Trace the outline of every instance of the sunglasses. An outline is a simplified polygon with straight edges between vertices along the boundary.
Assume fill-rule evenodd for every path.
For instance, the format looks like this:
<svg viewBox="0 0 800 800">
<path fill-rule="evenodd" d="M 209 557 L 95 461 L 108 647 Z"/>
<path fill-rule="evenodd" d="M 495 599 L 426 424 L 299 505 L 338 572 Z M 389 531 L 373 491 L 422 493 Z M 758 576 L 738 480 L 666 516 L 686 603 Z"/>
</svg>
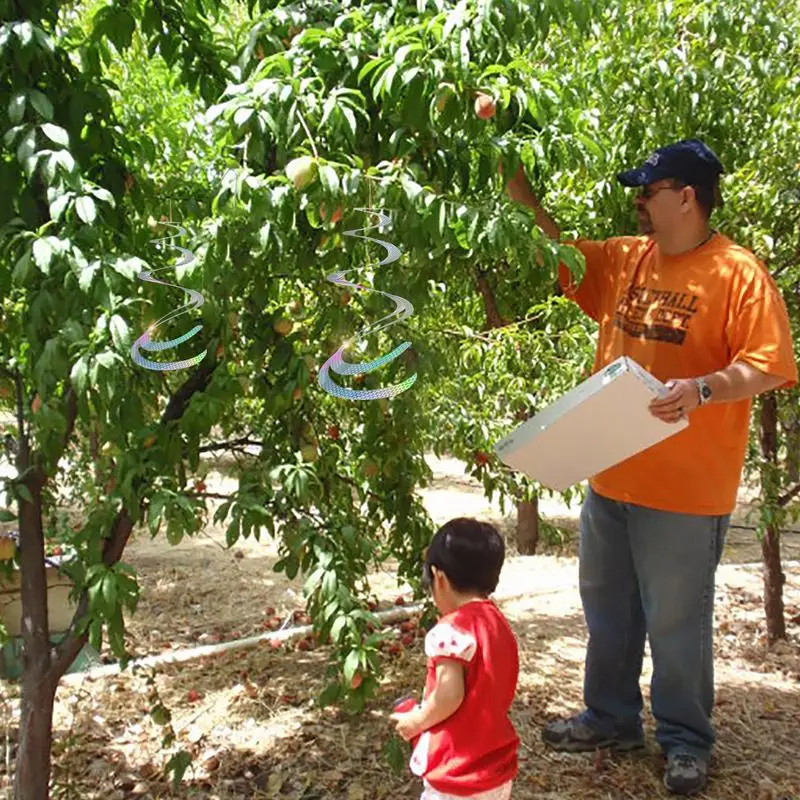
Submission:
<svg viewBox="0 0 800 800">
<path fill-rule="evenodd" d="M 669 186 L 661 186 L 656 188 L 652 188 L 649 186 L 642 186 L 637 196 L 637 197 L 644 200 L 648 200 L 654 196 L 659 192 L 663 190 L 670 190 L 677 191 L 683 187 Z"/>
</svg>

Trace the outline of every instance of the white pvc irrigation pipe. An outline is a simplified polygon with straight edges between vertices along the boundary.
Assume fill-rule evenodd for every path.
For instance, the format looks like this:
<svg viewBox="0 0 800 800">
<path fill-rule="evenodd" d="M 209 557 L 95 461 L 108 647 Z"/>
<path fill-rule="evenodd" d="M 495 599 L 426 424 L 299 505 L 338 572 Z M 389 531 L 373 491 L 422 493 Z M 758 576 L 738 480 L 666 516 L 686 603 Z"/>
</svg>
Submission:
<svg viewBox="0 0 800 800">
<path fill-rule="evenodd" d="M 182 662 L 256 645 L 268 641 L 283 641 L 306 635 L 314 630 L 311 624 L 221 643 L 190 648 L 146 657 L 130 661 L 126 669 L 131 669 L 135 666 L 150 667 Z M 65 683 L 74 683 L 117 674 L 123 671 L 118 663 L 94 668 L 86 671 L 67 674 L 60 680 Z M 385 624 L 406 620 L 414 614 L 423 610 L 424 603 L 413 604 L 375 613 L 376 617 Z M 563 587 L 542 592 L 520 591 L 494 594 L 492 599 L 499 602 L 530 596 L 553 594 L 565 590 Z"/>
</svg>

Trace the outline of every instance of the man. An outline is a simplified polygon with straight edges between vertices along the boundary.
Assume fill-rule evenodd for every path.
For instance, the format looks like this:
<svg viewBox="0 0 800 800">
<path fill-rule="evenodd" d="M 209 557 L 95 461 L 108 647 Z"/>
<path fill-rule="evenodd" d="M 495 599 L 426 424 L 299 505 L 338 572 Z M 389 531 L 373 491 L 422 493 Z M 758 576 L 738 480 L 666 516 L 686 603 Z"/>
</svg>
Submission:
<svg viewBox="0 0 800 800">
<path fill-rule="evenodd" d="M 709 227 L 710 213 L 719 202 L 719 177 L 723 169 L 715 154 L 700 140 L 685 140 L 657 150 L 641 167 L 617 175 L 624 187 L 640 187 L 636 202 L 642 236 L 573 243 L 586 258 L 586 274 L 577 287 L 563 264 L 558 277 L 565 294 L 600 324 L 594 371 L 623 355 L 629 356 L 667 384 L 670 392 L 650 405 L 651 413 L 670 424 L 688 416 L 690 424 L 676 435 L 593 477 L 581 514 L 579 561 L 580 591 L 589 634 L 585 667 L 584 712 L 546 725 L 542 739 L 556 749 L 575 752 L 604 747 L 629 751 L 643 746 L 640 680 L 646 634 L 653 658 L 652 709 L 657 723 L 656 738 L 668 758 L 663 782 L 673 794 L 691 795 L 704 789 L 715 735 L 710 721 L 713 704 L 713 614 L 714 582 L 744 463 L 752 398 L 760 393 L 796 384 L 797 374 L 786 307 L 770 275 L 754 255 Z M 538 225 L 556 239 L 560 230 L 540 207 L 520 169 L 507 186 L 510 198 L 533 207 Z"/>
</svg>

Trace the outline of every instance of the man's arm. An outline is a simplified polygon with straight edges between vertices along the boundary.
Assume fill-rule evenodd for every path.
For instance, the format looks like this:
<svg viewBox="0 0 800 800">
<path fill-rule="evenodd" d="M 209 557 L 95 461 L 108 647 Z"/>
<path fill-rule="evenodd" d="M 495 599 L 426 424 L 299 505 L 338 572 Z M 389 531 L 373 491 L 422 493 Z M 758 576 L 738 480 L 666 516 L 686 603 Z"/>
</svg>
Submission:
<svg viewBox="0 0 800 800">
<path fill-rule="evenodd" d="M 536 223 L 546 235 L 559 242 L 561 234 L 560 230 L 549 215 L 544 211 L 533 193 L 525 175 L 522 165 L 519 165 L 517 172 L 507 183 L 507 192 L 511 200 L 527 205 L 534 210 Z M 502 164 L 498 169 L 502 175 Z"/>
<path fill-rule="evenodd" d="M 728 367 L 724 369 L 703 377 L 712 391 L 710 403 L 718 403 L 735 402 L 752 397 L 772 390 L 786 382 L 786 378 L 765 373 L 745 362 L 735 362 Z"/>
<path fill-rule="evenodd" d="M 745 362 L 734 362 L 726 368 L 703 377 L 712 392 L 709 403 L 730 403 L 750 398 L 777 388 L 786 382 L 786 378 L 765 373 Z M 693 380 L 682 379 L 668 382 L 671 391 L 663 397 L 655 400 L 650 404 L 650 410 L 653 415 L 666 422 L 676 422 L 686 414 L 696 409 L 699 405 L 699 396 L 697 386 Z"/>
</svg>

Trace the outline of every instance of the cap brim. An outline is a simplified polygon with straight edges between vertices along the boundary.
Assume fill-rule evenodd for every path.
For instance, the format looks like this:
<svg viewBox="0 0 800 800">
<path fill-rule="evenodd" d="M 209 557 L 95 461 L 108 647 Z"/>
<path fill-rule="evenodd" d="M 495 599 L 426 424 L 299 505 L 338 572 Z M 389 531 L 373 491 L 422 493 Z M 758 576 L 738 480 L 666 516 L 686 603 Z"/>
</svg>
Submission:
<svg viewBox="0 0 800 800">
<path fill-rule="evenodd" d="M 621 172 L 617 176 L 618 181 L 624 186 L 629 187 L 635 187 L 645 185 L 653 181 L 646 169 L 642 168 L 638 168 Z"/>
</svg>

